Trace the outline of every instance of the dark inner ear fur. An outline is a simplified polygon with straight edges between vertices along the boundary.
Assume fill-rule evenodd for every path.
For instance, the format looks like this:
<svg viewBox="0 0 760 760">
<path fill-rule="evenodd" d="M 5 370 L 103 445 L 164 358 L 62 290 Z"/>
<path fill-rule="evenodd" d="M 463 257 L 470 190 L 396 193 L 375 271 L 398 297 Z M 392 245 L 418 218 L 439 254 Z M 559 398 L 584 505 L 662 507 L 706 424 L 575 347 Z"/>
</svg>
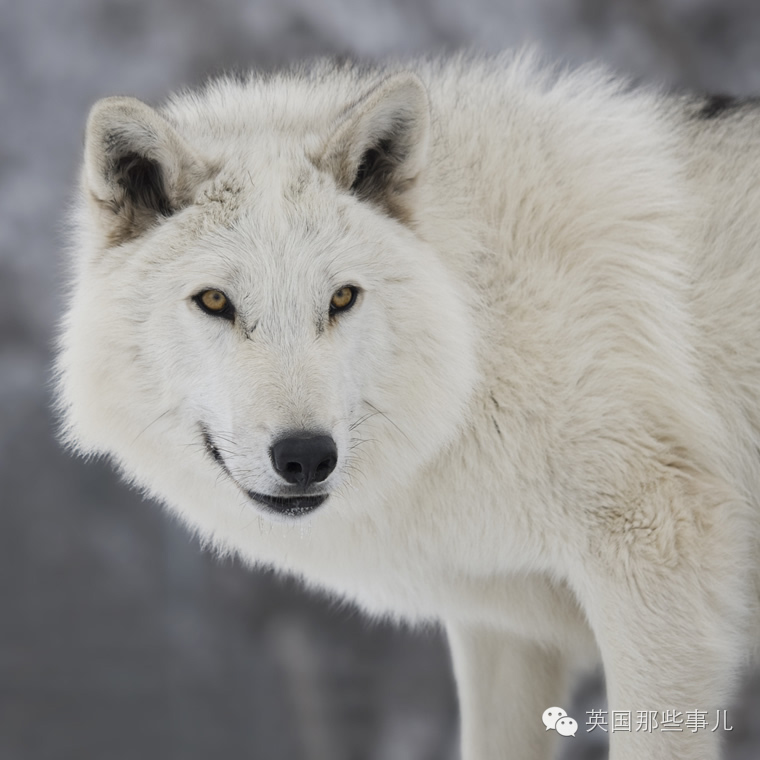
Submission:
<svg viewBox="0 0 760 760">
<path fill-rule="evenodd" d="M 124 190 L 124 196 L 119 206 L 129 204 L 147 211 L 151 211 L 166 217 L 174 212 L 166 192 L 162 170 L 158 162 L 135 153 L 128 153 L 118 158 L 115 162 L 113 171 L 117 183 Z"/>
<path fill-rule="evenodd" d="M 403 223 L 412 225 L 415 196 L 410 192 L 425 166 L 430 120 L 429 104 L 423 83 L 409 72 L 400 72 L 385 78 L 344 110 L 322 150 L 314 162 L 317 167 L 333 175 L 339 186 L 359 199 L 376 205 Z"/>
<path fill-rule="evenodd" d="M 412 121 L 402 118 L 397 118 L 365 148 L 350 184 L 350 190 L 360 199 L 375 203 L 386 210 L 389 214 L 403 221 L 407 220 L 408 212 L 404 204 L 403 193 L 414 180 L 404 175 L 403 164 L 409 157 L 414 125 Z"/>
<path fill-rule="evenodd" d="M 362 156 L 350 189 L 360 198 L 367 199 L 380 196 L 391 180 L 394 170 L 398 163 L 398 159 L 394 155 L 391 139 L 386 138 L 378 142 L 378 144 L 367 149 Z"/>
<path fill-rule="evenodd" d="M 115 97 L 100 100 L 92 108 L 87 122 L 83 184 L 88 193 L 95 219 L 108 247 L 114 247 L 138 237 L 191 202 L 197 185 L 209 176 L 209 166 L 193 153 L 169 121 L 147 105 L 133 98 Z"/>
</svg>

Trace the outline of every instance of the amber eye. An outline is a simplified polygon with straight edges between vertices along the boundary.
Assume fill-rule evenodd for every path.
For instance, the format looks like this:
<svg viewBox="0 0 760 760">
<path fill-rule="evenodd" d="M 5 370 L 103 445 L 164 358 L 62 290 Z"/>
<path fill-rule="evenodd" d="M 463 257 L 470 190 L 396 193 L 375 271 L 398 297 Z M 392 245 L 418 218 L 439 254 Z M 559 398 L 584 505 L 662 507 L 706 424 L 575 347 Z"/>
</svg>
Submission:
<svg viewBox="0 0 760 760">
<path fill-rule="evenodd" d="M 331 299 L 329 312 L 331 316 L 335 313 L 348 310 L 355 302 L 358 292 L 358 288 L 350 285 L 346 285 L 335 291 Z"/>
<path fill-rule="evenodd" d="M 219 316 L 230 320 L 234 319 L 235 310 L 228 298 L 222 291 L 215 289 L 209 289 L 203 291 L 196 295 L 193 299 L 200 308 L 205 312 L 213 316 Z"/>
</svg>

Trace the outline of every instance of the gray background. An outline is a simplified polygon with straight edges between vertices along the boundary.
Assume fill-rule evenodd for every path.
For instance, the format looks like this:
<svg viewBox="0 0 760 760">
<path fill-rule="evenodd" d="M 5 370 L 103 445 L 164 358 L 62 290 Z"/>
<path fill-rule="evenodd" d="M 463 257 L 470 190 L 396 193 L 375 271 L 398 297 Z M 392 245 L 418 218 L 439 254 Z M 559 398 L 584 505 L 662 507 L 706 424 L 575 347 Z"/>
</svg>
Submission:
<svg viewBox="0 0 760 760">
<path fill-rule="evenodd" d="M 74 461 L 54 443 L 49 401 L 49 365 L 52 339 L 60 311 L 62 220 L 80 157 L 83 124 L 89 105 L 103 95 L 132 94 L 152 102 L 223 69 L 272 66 L 323 52 L 371 58 L 470 46 L 492 52 L 533 40 L 551 57 L 576 63 L 598 59 L 643 82 L 661 81 L 672 87 L 738 94 L 760 93 L 760 4 L 747 0 L 496 0 L 388 2 L 376 0 L 266 0 L 262 2 L 181 0 L 0 0 L 0 760 L 265 758 L 269 760 L 445 760 L 457 757 L 457 708 L 445 645 L 437 632 L 403 632 L 368 623 L 353 611 L 303 594 L 295 585 L 210 557 L 154 506 L 128 491 L 105 464 Z M 760 682 L 747 674 L 740 703 L 731 709 L 730 759 L 760 757 Z M 562 741 L 566 758 L 605 757 L 604 736 L 598 731 Z M 585 709 L 603 707 L 599 675 L 583 683 L 571 711 L 583 725 Z"/>
</svg>

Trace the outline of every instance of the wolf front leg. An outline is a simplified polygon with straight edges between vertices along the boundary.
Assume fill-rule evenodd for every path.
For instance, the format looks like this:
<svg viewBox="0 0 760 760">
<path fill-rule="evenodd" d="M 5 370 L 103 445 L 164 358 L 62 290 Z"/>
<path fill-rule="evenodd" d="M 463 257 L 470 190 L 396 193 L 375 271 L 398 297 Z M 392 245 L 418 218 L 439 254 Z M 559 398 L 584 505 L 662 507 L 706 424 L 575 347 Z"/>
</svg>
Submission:
<svg viewBox="0 0 760 760">
<path fill-rule="evenodd" d="M 596 637 L 605 669 L 609 717 L 630 716 L 631 730 L 610 731 L 610 760 L 719 760 L 721 732 L 714 730 L 717 713 L 729 707 L 739 667 L 747 652 L 748 613 L 754 606 L 751 582 L 752 530 L 746 507 L 723 488 L 689 480 L 681 483 L 659 483 L 633 505 L 594 515 L 597 530 L 587 542 L 575 541 L 575 578 L 570 578 Z M 645 713 L 653 716 L 658 724 L 640 725 Z M 709 727 L 702 726 L 698 716 L 713 720 Z"/>
<path fill-rule="evenodd" d="M 458 691 L 461 719 L 462 760 L 550 760 L 557 733 L 546 729 L 542 722 L 543 712 L 549 707 L 562 704 L 566 689 L 565 667 L 559 652 L 518 636 L 491 629 L 449 623 L 447 630 Z"/>
</svg>

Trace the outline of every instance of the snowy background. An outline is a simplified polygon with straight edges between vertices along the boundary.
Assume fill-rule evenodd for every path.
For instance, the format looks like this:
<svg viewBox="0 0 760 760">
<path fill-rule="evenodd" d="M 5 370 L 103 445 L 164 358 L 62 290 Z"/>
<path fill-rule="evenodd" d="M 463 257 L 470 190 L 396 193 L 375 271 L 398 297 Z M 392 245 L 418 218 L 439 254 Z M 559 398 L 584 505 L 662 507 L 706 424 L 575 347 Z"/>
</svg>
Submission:
<svg viewBox="0 0 760 760">
<path fill-rule="evenodd" d="M 752 0 L 433 0 L 263 0 L 0 0 L 0 759 L 5 760 L 199 760 L 209 758 L 280 760 L 454 760 L 457 756 L 457 708 L 445 644 L 438 632 L 404 632 L 368 624 L 358 614 L 305 594 L 292 584 L 208 557 L 177 525 L 121 485 L 107 466 L 72 460 L 53 442 L 49 398 L 50 345 L 60 310 L 62 218 L 81 155 L 83 123 L 90 105 L 102 95 L 130 94 L 155 102 L 172 90 L 229 68 L 267 67 L 324 52 L 371 58 L 465 47 L 494 51 L 532 40 L 551 57 L 575 63 L 598 59 L 643 82 L 739 95 L 760 93 L 760 4 Z M 729 760 L 760 758 L 760 680 L 748 671 L 741 700 L 729 713 L 735 729 L 729 736 Z M 604 736 L 598 731 L 562 741 L 567 759 L 606 757 Z M 571 711 L 582 725 L 584 710 L 603 706 L 599 676 L 581 685 Z"/>
</svg>

